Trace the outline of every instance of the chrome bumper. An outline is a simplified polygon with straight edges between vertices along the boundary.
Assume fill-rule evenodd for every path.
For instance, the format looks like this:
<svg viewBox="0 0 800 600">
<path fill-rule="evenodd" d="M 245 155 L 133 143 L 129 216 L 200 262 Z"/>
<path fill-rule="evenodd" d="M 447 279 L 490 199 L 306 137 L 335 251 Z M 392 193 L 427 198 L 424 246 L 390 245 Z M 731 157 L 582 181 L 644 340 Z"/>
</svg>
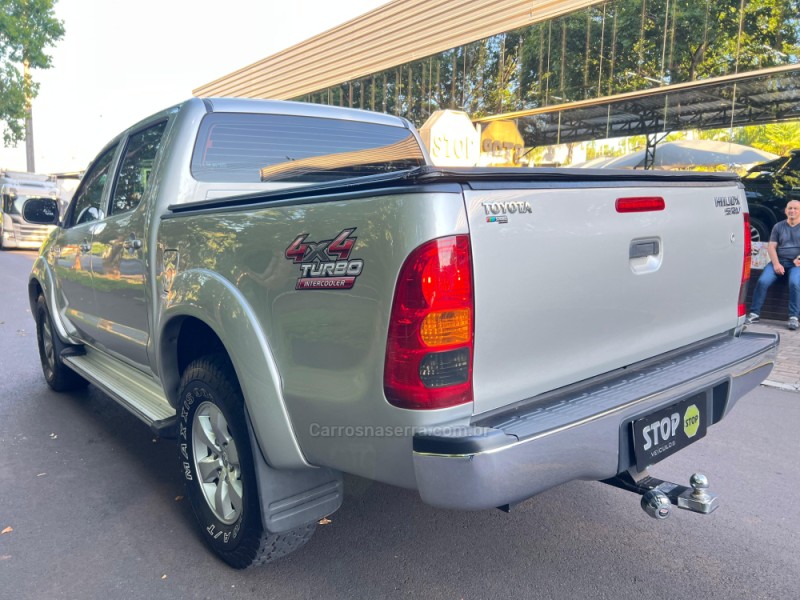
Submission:
<svg viewBox="0 0 800 600">
<path fill-rule="evenodd" d="M 742 396 L 756 387 L 768 376 L 774 365 L 779 339 L 775 334 L 744 333 L 738 337 L 721 336 L 562 390 L 517 405 L 511 409 L 477 420 L 471 427 L 425 431 L 415 435 L 413 459 L 418 489 L 424 502 L 439 507 L 465 509 L 481 509 L 514 504 L 560 484 L 573 480 L 600 480 L 610 478 L 632 466 L 634 461 L 630 439 L 631 423 L 636 419 L 688 397 L 698 395 L 705 400 L 709 426 L 722 419 Z"/>
</svg>

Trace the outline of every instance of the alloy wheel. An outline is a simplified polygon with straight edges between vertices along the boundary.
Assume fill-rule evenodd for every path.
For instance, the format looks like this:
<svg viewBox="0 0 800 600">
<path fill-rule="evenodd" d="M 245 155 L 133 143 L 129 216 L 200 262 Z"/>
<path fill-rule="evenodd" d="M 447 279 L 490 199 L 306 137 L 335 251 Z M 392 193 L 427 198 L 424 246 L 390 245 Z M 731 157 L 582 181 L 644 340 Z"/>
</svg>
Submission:
<svg viewBox="0 0 800 600">
<path fill-rule="evenodd" d="M 45 370 L 45 374 L 48 379 L 52 378 L 55 370 L 55 348 L 53 343 L 52 330 L 49 317 L 46 312 L 42 314 L 41 323 L 41 340 L 43 355 L 43 365 Z"/>
<path fill-rule="evenodd" d="M 227 421 L 221 410 L 212 402 L 203 402 L 198 408 L 194 415 L 192 431 L 192 443 L 195 471 L 198 475 L 200 488 L 209 507 L 217 518 L 225 524 L 232 524 L 241 516 L 243 500 L 242 472 L 236 443 L 230 433 Z"/>
</svg>

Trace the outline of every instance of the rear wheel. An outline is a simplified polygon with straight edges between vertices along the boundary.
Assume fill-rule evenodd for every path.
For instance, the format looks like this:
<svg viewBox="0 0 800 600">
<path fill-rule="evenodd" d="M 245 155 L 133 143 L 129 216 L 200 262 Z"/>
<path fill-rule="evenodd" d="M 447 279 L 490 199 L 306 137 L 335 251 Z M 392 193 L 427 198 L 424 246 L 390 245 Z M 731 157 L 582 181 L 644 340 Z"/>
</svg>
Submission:
<svg viewBox="0 0 800 600">
<path fill-rule="evenodd" d="M 243 412 L 243 397 L 230 361 L 224 355 L 214 354 L 195 360 L 186 369 L 182 377 L 179 396 L 183 403 L 179 406 L 180 424 L 179 457 L 187 494 L 204 540 L 214 553 L 232 567 L 240 569 L 268 563 L 301 547 L 310 539 L 316 527 L 314 523 L 278 535 L 265 531 L 263 526 L 253 456 Z"/>
<path fill-rule="evenodd" d="M 54 391 L 61 392 L 73 390 L 86 386 L 88 382 L 78 374 L 67 367 L 60 358 L 61 351 L 68 347 L 58 337 L 54 327 L 43 294 L 37 298 L 36 311 L 36 328 L 39 353 L 44 376 L 48 384 Z"/>
<path fill-rule="evenodd" d="M 767 225 L 759 219 L 751 216 L 750 219 L 750 224 L 751 242 L 765 242 L 769 241 L 770 231 Z"/>
</svg>

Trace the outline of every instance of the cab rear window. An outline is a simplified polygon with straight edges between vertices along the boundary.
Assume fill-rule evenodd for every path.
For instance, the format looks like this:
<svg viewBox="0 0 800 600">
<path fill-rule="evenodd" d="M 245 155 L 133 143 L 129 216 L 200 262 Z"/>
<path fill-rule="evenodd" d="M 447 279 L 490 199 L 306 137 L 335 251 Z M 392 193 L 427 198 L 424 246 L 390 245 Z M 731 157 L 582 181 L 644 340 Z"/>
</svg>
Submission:
<svg viewBox="0 0 800 600">
<path fill-rule="evenodd" d="M 415 168 L 424 164 L 423 154 L 413 134 L 406 128 L 387 125 L 323 118 L 297 116 L 227 113 L 213 113 L 205 117 L 199 130 L 191 165 L 192 174 L 197 180 L 216 182 L 257 182 L 278 181 L 290 183 L 315 183 Z"/>
</svg>

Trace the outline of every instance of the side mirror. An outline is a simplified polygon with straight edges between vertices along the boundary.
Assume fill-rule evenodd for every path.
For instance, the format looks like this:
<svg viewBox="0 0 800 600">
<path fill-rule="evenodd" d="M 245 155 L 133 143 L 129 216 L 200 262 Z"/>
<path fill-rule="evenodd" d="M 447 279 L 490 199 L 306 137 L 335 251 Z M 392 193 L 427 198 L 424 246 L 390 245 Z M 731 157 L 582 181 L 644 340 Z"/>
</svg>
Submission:
<svg viewBox="0 0 800 600">
<path fill-rule="evenodd" d="M 32 224 L 47 225 L 59 225 L 59 213 L 58 204 L 55 199 L 43 198 L 31 198 L 26 201 L 23 206 L 22 213 L 23 219 Z"/>
</svg>

